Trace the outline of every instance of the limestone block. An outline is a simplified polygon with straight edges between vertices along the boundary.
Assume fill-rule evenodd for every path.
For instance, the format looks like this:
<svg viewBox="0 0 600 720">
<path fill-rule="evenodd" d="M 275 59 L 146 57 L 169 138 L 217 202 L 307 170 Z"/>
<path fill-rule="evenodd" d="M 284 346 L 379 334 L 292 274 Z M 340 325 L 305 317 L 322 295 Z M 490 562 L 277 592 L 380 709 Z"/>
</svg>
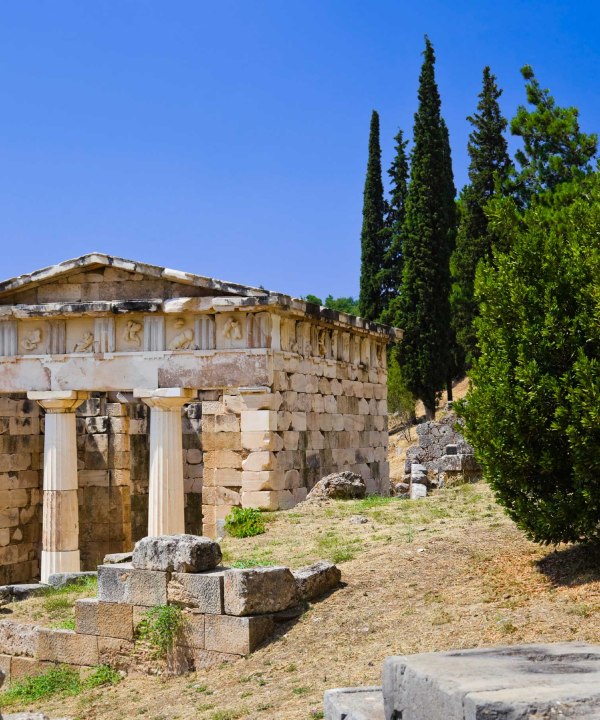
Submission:
<svg viewBox="0 0 600 720">
<path fill-rule="evenodd" d="M 305 500 L 307 496 L 308 491 L 306 487 L 300 487 L 298 488 L 294 488 L 292 491 L 293 500 L 295 505 Z"/>
<path fill-rule="evenodd" d="M 325 413 L 320 415 L 319 416 L 319 426 L 320 430 L 324 432 L 328 432 L 332 431 L 333 427 L 333 415 Z"/>
<path fill-rule="evenodd" d="M 242 432 L 252 432 L 277 431 L 277 412 L 268 410 L 257 410 L 255 411 L 242 411 L 241 416 L 241 428 Z"/>
<path fill-rule="evenodd" d="M 234 432 L 236 433 L 240 431 L 240 419 L 238 416 L 231 414 L 226 414 L 224 415 L 214 415 L 214 432 L 218 433 L 225 432 Z"/>
<path fill-rule="evenodd" d="M 109 427 L 109 417 L 106 415 L 100 415 L 98 416 L 85 418 L 85 431 L 90 434 L 108 433 Z"/>
<path fill-rule="evenodd" d="M 228 505 L 226 506 L 240 505 L 241 501 L 240 493 L 230 488 L 224 487 L 204 487 L 202 495 L 203 502 L 209 505 Z"/>
<path fill-rule="evenodd" d="M 21 417 L 11 417 L 9 421 L 9 432 L 12 437 L 24 435 L 39 435 L 40 429 L 40 421 L 38 417 L 33 416 Z"/>
<path fill-rule="evenodd" d="M 40 628 L 38 632 L 35 657 L 39 660 L 43 660 L 75 665 L 97 665 L 99 661 L 98 648 L 98 637 L 89 635 L 81 635 L 69 630 L 60 630 L 44 628 Z"/>
<path fill-rule="evenodd" d="M 38 626 L 9 620 L 2 620 L 0 623 L 0 653 L 3 653 L 15 656 L 26 656 L 33 657 L 37 644 Z"/>
<path fill-rule="evenodd" d="M 265 510 L 274 510 L 278 509 L 278 502 L 279 500 L 277 491 L 270 491 L 242 491 L 242 508 L 250 507 Z"/>
<path fill-rule="evenodd" d="M 28 657 L 12 657 L 10 665 L 10 681 L 15 682 L 22 679 L 30 677 L 38 676 L 45 673 L 56 665 L 54 663 L 43 661 Z"/>
<path fill-rule="evenodd" d="M 309 441 L 308 445 L 310 449 L 315 450 L 321 450 L 325 448 L 325 436 L 319 431 L 308 432 Z"/>
<path fill-rule="evenodd" d="M 203 460 L 203 455 L 202 451 L 196 448 L 186 450 L 186 461 L 190 464 L 201 464 Z"/>
<path fill-rule="evenodd" d="M 341 580 L 341 571 L 332 563 L 325 561 L 318 561 L 317 563 L 301 568 L 293 573 L 296 583 L 299 597 L 303 600 L 311 600 L 321 596 L 330 590 L 338 586 Z"/>
<path fill-rule="evenodd" d="M 246 449 L 256 451 L 263 450 L 278 451 L 283 449 L 283 438 L 275 432 L 257 432 L 241 431 L 241 446 Z"/>
<path fill-rule="evenodd" d="M 285 488 L 285 480 L 283 471 L 264 471 L 260 472 L 242 471 L 242 492 L 252 492 L 264 490 L 281 490 Z"/>
<path fill-rule="evenodd" d="M 237 451 L 241 450 L 243 441 L 244 433 L 234 432 L 205 432 L 202 437 L 203 449 L 208 451 L 227 450 Z"/>
<path fill-rule="evenodd" d="M 130 669 L 132 658 L 135 651 L 135 646 L 133 641 L 122 638 L 100 636 L 97 638 L 98 644 L 98 662 L 103 665 L 108 665 L 115 669 L 121 669 L 126 670 Z"/>
<path fill-rule="evenodd" d="M 112 469 L 110 472 L 111 484 L 118 487 L 123 486 L 129 486 L 131 483 L 131 471 L 128 469 Z"/>
<path fill-rule="evenodd" d="M 307 422 L 306 413 L 300 412 L 292 412 L 291 424 L 292 430 L 301 432 L 307 430 Z"/>
<path fill-rule="evenodd" d="M 229 468 L 234 469 L 241 469 L 242 463 L 242 457 L 239 453 L 229 450 L 215 450 L 215 451 L 204 452 L 204 462 L 205 468 L 212 468 L 225 469 Z"/>
<path fill-rule="evenodd" d="M 237 408 L 233 411 L 238 412 L 246 410 L 269 410 L 276 411 L 280 409 L 283 399 L 281 393 L 277 392 L 273 393 L 267 392 L 248 392 L 244 390 L 240 395 L 234 396 L 224 396 L 224 403 L 226 408 L 230 409 Z M 238 397 L 240 401 L 232 400 Z M 239 409 L 237 410 L 239 401 Z"/>
<path fill-rule="evenodd" d="M 246 655 L 250 653 L 267 637 L 273 632 L 274 624 L 273 620 L 270 616 L 236 617 L 224 615 L 205 615 L 205 650 L 238 655 Z"/>
<path fill-rule="evenodd" d="M 117 402 L 113 403 L 106 403 L 106 412 L 109 417 L 114 418 L 121 418 L 127 416 L 127 405 Z M 112 428 L 112 419 L 111 421 L 111 430 Z"/>
<path fill-rule="evenodd" d="M 283 441 L 285 450 L 297 450 L 299 441 L 299 431 L 288 431 L 283 433 Z"/>
<path fill-rule="evenodd" d="M 167 589 L 169 603 L 197 608 L 199 612 L 213 614 L 221 614 L 223 610 L 223 579 L 224 571 L 219 569 L 202 573 L 173 573 Z"/>
<path fill-rule="evenodd" d="M 298 594 L 294 577 L 289 568 L 281 567 L 270 567 L 266 568 L 232 569 L 224 572 L 224 609 L 226 614 L 240 616 L 256 615 L 280 611 L 296 605 L 298 601 Z"/>
<path fill-rule="evenodd" d="M 240 487 L 242 483 L 242 471 L 240 470 L 229 468 L 216 469 L 212 468 L 205 468 L 203 474 L 205 487 Z"/>
<path fill-rule="evenodd" d="M 104 487 L 108 488 L 110 483 L 110 478 L 108 470 L 80 470 L 78 474 L 78 481 L 79 487 Z"/>
<path fill-rule="evenodd" d="M 291 423 L 292 419 L 292 415 L 290 411 L 286 410 L 284 411 L 282 410 L 277 413 L 278 418 L 277 423 L 277 430 L 281 432 L 289 430 Z"/>
<path fill-rule="evenodd" d="M 213 569 L 220 563 L 222 556 L 220 546 L 210 538 L 186 534 L 141 538 L 134 547 L 132 562 L 132 566 L 137 569 L 165 572 L 200 572 Z"/>
<path fill-rule="evenodd" d="M 78 599 L 75 603 L 75 625 L 77 633 L 87 635 L 98 635 L 98 602 L 97 598 Z"/>
<path fill-rule="evenodd" d="M 295 404 L 291 411 L 302 412 L 311 412 L 312 408 L 312 397 L 314 396 L 306 393 L 298 393 L 296 399 Z"/>
<path fill-rule="evenodd" d="M 332 395 L 337 396 L 341 395 L 343 391 L 342 390 L 342 383 L 337 379 L 331 379 L 330 382 L 330 390 Z"/>
<path fill-rule="evenodd" d="M 198 612 L 196 613 L 187 611 L 183 613 L 183 622 L 176 641 L 177 645 L 198 649 L 204 649 L 205 645 L 205 615 Z"/>
<path fill-rule="evenodd" d="M 13 490 L 0 490 L 0 509 L 19 508 L 29 505 L 29 495 L 26 489 L 15 489 Z"/>
<path fill-rule="evenodd" d="M 276 466 L 276 456 L 270 451 L 251 452 L 242 462 L 242 469 L 245 471 L 262 471 L 273 470 Z"/>
<path fill-rule="evenodd" d="M 285 476 L 284 489 L 291 490 L 300 487 L 302 480 L 299 471 L 295 469 L 292 469 L 285 472 Z"/>
<path fill-rule="evenodd" d="M 289 381 L 289 385 L 292 391 L 299 392 L 306 392 L 307 381 L 306 376 L 300 373 L 295 373 L 290 376 Z"/>
<path fill-rule="evenodd" d="M 167 601 L 167 584 L 168 576 L 166 572 L 135 569 L 130 564 L 120 564 L 116 565 L 98 565 L 98 599 L 106 602 L 121 603 L 151 607 L 157 605 L 164 605 Z"/>
</svg>

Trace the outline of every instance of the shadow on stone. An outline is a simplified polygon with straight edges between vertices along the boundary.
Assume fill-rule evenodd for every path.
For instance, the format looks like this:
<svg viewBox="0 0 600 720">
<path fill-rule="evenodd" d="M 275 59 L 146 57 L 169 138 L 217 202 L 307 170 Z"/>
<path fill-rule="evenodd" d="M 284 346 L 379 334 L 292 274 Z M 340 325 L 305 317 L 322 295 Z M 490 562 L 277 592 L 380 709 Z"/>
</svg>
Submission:
<svg viewBox="0 0 600 720">
<path fill-rule="evenodd" d="M 538 569 L 556 586 L 573 586 L 586 584 L 600 580 L 600 544 L 582 544 L 568 547 L 564 549 L 552 552 L 537 562 Z"/>
</svg>

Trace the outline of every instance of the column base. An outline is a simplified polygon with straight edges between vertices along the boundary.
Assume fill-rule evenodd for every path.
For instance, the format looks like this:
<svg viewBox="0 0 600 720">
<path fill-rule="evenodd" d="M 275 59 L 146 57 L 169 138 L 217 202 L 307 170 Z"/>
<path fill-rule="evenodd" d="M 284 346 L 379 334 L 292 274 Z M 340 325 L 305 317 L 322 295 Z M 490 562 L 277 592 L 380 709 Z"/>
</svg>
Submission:
<svg viewBox="0 0 600 720">
<path fill-rule="evenodd" d="M 58 573 L 67 573 L 80 572 L 81 568 L 80 563 L 80 550 L 68 551 L 41 551 L 41 582 L 46 584 L 50 575 Z"/>
</svg>

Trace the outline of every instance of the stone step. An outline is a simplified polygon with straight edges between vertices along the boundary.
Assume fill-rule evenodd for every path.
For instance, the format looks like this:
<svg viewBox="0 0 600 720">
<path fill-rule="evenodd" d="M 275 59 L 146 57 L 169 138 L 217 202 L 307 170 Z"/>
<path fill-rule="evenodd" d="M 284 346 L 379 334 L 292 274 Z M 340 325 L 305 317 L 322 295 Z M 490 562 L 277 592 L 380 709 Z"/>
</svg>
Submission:
<svg viewBox="0 0 600 720">
<path fill-rule="evenodd" d="M 347 688 L 333 689 L 326 692 L 324 698 L 324 720 L 384 720 L 383 696 L 381 687 L 359 687 L 357 688 Z"/>
</svg>

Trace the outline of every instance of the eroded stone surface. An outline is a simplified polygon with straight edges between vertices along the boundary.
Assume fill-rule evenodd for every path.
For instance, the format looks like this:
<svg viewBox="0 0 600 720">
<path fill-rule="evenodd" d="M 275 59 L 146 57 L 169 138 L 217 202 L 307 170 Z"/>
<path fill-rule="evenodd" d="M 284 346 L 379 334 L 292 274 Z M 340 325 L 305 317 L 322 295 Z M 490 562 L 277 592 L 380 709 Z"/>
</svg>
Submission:
<svg viewBox="0 0 600 720">
<path fill-rule="evenodd" d="M 298 593 L 294 576 L 288 567 L 266 567 L 264 568 L 238 569 L 227 570 L 224 574 L 224 605 L 225 613 L 229 615 L 244 616 L 272 613 L 284 610 L 297 604 L 298 600 Z"/>
<path fill-rule="evenodd" d="M 380 687 L 363 687 L 359 688 L 353 688 L 333 689 L 326 692 L 324 698 L 324 714 L 325 720 L 384 720 L 383 694 Z"/>
<path fill-rule="evenodd" d="M 337 566 L 327 561 L 322 560 L 311 565 L 299 569 L 293 572 L 299 596 L 302 600 L 311 600 L 319 597 L 338 586 L 341 580 L 341 572 Z"/>
<path fill-rule="evenodd" d="M 307 501 L 316 501 L 324 499 L 357 499 L 364 498 L 366 494 L 366 484 L 362 477 L 353 472 L 347 471 L 343 471 L 338 473 L 333 473 L 321 479 L 308 494 Z"/>
<path fill-rule="evenodd" d="M 383 670 L 383 688 L 386 720 L 468 720 L 479 718 L 493 718 L 497 720 L 525 720 L 531 718 L 550 718 L 571 717 L 591 719 L 600 717 L 600 646 L 583 643 L 558 643 L 487 648 L 422 654 L 387 658 Z"/>
<path fill-rule="evenodd" d="M 220 562 L 222 557 L 220 546 L 209 538 L 185 534 L 168 536 L 146 537 L 136 543 L 133 553 L 132 564 L 134 568 L 166 572 L 189 573 L 197 573 L 216 568 Z"/>
<path fill-rule="evenodd" d="M 224 569 L 198 573 L 173 573 L 167 589 L 169 603 L 197 608 L 201 612 L 215 614 L 223 613 L 223 595 Z"/>
</svg>

